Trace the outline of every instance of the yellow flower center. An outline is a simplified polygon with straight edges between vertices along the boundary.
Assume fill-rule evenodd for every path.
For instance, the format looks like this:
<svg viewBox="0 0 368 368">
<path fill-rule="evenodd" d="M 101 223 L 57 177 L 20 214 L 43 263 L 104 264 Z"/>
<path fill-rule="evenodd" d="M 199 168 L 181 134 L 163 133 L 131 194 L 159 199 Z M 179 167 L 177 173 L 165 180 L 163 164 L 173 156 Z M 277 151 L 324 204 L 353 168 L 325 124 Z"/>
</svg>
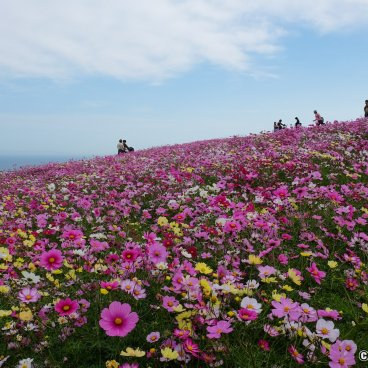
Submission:
<svg viewBox="0 0 368 368">
<path fill-rule="evenodd" d="M 55 258 L 54 257 L 50 257 L 49 259 L 49 263 L 54 263 L 55 262 Z"/>
<path fill-rule="evenodd" d="M 328 334 L 328 329 L 324 327 L 324 328 L 321 329 L 321 333 L 324 335 Z"/>
<path fill-rule="evenodd" d="M 68 305 L 64 305 L 62 309 L 65 311 L 66 311 L 70 310 L 70 306 Z"/>
<path fill-rule="evenodd" d="M 123 321 L 122 320 L 121 318 L 115 318 L 114 323 L 117 325 L 121 325 Z"/>
<path fill-rule="evenodd" d="M 33 297 L 30 295 L 26 295 L 25 299 L 26 298 L 28 300 L 29 300 Z"/>
</svg>

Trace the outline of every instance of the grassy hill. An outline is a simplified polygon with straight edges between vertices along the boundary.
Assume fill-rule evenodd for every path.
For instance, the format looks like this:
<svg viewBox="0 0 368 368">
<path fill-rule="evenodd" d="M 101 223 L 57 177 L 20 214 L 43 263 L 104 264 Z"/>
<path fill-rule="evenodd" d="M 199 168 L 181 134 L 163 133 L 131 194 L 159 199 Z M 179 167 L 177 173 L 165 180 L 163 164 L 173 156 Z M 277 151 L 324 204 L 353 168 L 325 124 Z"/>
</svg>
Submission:
<svg viewBox="0 0 368 368">
<path fill-rule="evenodd" d="M 4 367 L 136 367 L 181 367 L 223 366 L 228 367 L 291 367 L 301 364 L 312 367 L 346 367 L 361 364 L 357 352 L 368 349 L 367 337 L 368 331 L 368 120 L 362 119 L 312 128 L 288 129 L 279 132 L 161 147 L 128 154 L 60 164 L 52 164 L 0 174 L 0 357 Z"/>
</svg>

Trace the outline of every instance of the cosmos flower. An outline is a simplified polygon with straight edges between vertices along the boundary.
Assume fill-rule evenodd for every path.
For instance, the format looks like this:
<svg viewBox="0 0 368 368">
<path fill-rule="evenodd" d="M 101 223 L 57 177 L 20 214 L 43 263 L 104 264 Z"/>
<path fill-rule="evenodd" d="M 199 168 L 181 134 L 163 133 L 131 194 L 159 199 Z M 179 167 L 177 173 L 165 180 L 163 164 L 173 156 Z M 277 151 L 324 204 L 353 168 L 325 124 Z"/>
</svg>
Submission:
<svg viewBox="0 0 368 368">
<path fill-rule="evenodd" d="M 36 302 L 42 297 L 36 288 L 25 287 L 19 292 L 18 297 L 20 301 L 27 304 L 32 302 Z"/>
<path fill-rule="evenodd" d="M 104 308 L 101 314 L 101 318 L 99 322 L 100 327 L 103 328 L 108 336 L 118 336 L 122 337 L 125 336 L 134 329 L 139 319 L 137 313 L 131 312 L 131 308 L 129 304 L 115 301 L 110 304 L 108 308 Z"/>
<path fill-rule="evenodd" d="M 69 298 L 65 299 L 62 299 L 58 301 L 55 305 L 55 309 L 59 314 L 61 316 L 67 316 L 75 312 L 79 307 L 79 305 L 77 301 L 76 300 L 72 300 Z"/>
<path fill-rule="evenodd" d="M 40 265 L 49 271 L 55 270 L 60 268 L 63 264 L 63 259 L 64 259 L 61 251 L 56 249 L 53 249 L 49 251 L 42 254 L 40 258 Z"/>
</svg>

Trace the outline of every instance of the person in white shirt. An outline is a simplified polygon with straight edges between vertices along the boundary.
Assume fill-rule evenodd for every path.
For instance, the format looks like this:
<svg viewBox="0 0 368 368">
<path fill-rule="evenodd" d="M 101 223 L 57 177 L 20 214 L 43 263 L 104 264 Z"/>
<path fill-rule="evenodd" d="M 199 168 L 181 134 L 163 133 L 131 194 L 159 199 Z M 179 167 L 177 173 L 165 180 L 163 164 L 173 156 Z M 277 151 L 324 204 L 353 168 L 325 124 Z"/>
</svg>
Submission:
<svg viewBox="0 0 368 368">
<path fill-rule="evenodd" d="M 125 144 L 124 144 L 122 139 L 120 139 L 118 145 L 117 143 L 118 154 L 125 153 L 126 153 Z"/>
</svg>

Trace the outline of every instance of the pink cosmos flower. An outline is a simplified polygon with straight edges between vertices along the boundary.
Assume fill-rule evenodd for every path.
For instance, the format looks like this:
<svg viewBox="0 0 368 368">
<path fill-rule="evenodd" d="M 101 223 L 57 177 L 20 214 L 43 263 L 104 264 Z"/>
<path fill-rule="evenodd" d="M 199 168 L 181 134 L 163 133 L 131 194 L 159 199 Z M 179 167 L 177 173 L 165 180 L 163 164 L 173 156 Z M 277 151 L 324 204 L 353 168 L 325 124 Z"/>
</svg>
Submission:
<svg viewBox="0 0 368 368">
<path fill-rule="evenodd" d="M 55 304 L 55 309 L 59 314 L 60 316 L 64 316 L 69 315 L 75 312 L 79 307 L 79 305 L 77 301 L 76 300 L 72 300 L 69 298 L 65 299 L 61 299 L 58 303 Z"/>
<path fill-rule="evenodd" d="M 103 328 L 108 336 L 118 336 L 123 337 L 125 336 L 134 329 L 139 319 L 138 314 L 134 312 L 131 312 L 131 306 L 126 303 L 122 303 L 115 301 L 110 304 L 108 308 L 104 308 L 101 314 L 101 318 L 99 322 L 100 327 Z"/>
<path fill-rule="evenodd" d="M 64 257 L 63 259 L 62 253 L 61 251 L 56 249 L 52 249 L 52 250 L 42 254 L 40 258 L 40 265 L 49 271 L 55 270 L 60 268 L 62 266 Z"/>
<path fill-rule="evenodd" d="M 307 272 L 308 270 L 311 274 L 311 275 L 315 280 L 318 284 L 321 284 L 321 280 L 325 278 L 326 274 L 326 273 L 317 269 L 316 263 L 313 262 L 311 266 L 312 267 L 307 268 Z"/>
<path fill-rule="evenodd" d="M 330 350 L 329 357 L 331 361 L 329 364 L 329 368 L 347 368 L 356 364 L 355 360 L 354 355 L 357 349 L 356 345 L 353 341 L 349 340 L 345 340 L 343 341 L 338 341 L 331 346 Z"/>
<path fill-rule="evenodd" d="M 268 342 L 268 341 L 261 339 L 258 342 L 258 346 L 259 346 L 261 350 L 268 351 L 270 351 L 270 346 Z"/>
<path fill-rule="evenodd" d="M 297 320 L 300 316 L 301 313 L 299 304 L 296 302 L 294 302 L 290 299 L 281 297 L 280 302 L 275 301 L 275 300 L 271 302 L 272 306 L 276 309 L 272 309 L 272 314 L 277 317 L 280 318 L 287 316 L 292 320 Z"/>
<path fill-rule="evenodd" d="M 290 353 L 292 357 L 298 364 L 302 364 L 304 363 L 304 359 L 302 354 L 299 353 L 293 345 L 288 348 L 288 352 Z"/>
<path fill-rule="evenodd" d="M 197 357 L 199 352 L 200 352 L 199 346 L 195 343 L 193 341 L 191 338 L 189 338 L 184 341 L 183 346 L 185 351 Z"/>
<path fill-rule="evenodd" d="M 151 343 L 157 342 L 160 338 L 160 333 L 158 332 L 152 332 L 148 335 L 147 336 L 146 340 Z"/>
<path fill-rule="evenodd" d="M 238 317 L 240 320 L 247 321 L 251 321 L 257 319 L 258 315 L 256 311 L 250 309 L 242 308 L 238 311 Z"/>
<path fill-rule="evenodd" d="M 136 249 L 127 249 L 122 252 L 122 258 L 123 258 L 125 262 L 133 262 L 137 259 L 139 255 L 139 251 Z"/>
<path fill-rule="evenodd" d="M 165 247 L 159 244 L 154 244 L 150 246 L 148 253 L 152 262 L 155 264 L 163 262 L 167 262 L 166 261 L 168 254 L 168 253 Z"/>
<path fill-rule="evenodd" d="M 345 282 L 345 285 L 347 289 L 352 291 L 356 289 L 359 285 L 358 281 L 354 278 L 352 277 L 348 277 Z"/>
<path fill-rule="evenodd" d="M 27 304 L 33 302 L 37 302 L 41 297 L 41 296 L 36 288 L 25 287 L 19 292 L 18 297 L 20 301 Z"/>
<path fill-rule="evenodd" d="M 175 307 L 179 305 L 178 299 L 177 301 L 174 297 L 168 296 L 164 296 L 163 299 L 163 307 L 169 311 L 169 312 L 173 312 Z"/>
<path fill-rule="evenodd" d="M 185 339 L 189 337 L 190 333 L 190 331 L 189 330 L 175 329 L 174 331 L 174 335 L 180 339 Z"/>
<path fill-rule="evenodd" d="M 118 289 L 119 285 L 119 282 L 117 281 L 109 282 L 101 281 L 101 287 L 109 291 Z"/>
<path fill-rule="evenodd" d="M 276 272 L 276 269 L 274 267 L 270 266 L 258 266 L 259 276 L 261 279 L 266 278 L 272 275 Z"/>
<path fill-rule="evenodd" d="M 231 326 L 230 322 L 222 320 L 223 321 L 218 321 L 216 325 L 212 326 L 208 326 L 207 329 L 208 332 L 207 337 L 211 339 L 214 338 L 220 338 L 222 333 L 226 333 L 225 334 L 229 333 L 234 330 L 233 329 Z"/>
</svg>

